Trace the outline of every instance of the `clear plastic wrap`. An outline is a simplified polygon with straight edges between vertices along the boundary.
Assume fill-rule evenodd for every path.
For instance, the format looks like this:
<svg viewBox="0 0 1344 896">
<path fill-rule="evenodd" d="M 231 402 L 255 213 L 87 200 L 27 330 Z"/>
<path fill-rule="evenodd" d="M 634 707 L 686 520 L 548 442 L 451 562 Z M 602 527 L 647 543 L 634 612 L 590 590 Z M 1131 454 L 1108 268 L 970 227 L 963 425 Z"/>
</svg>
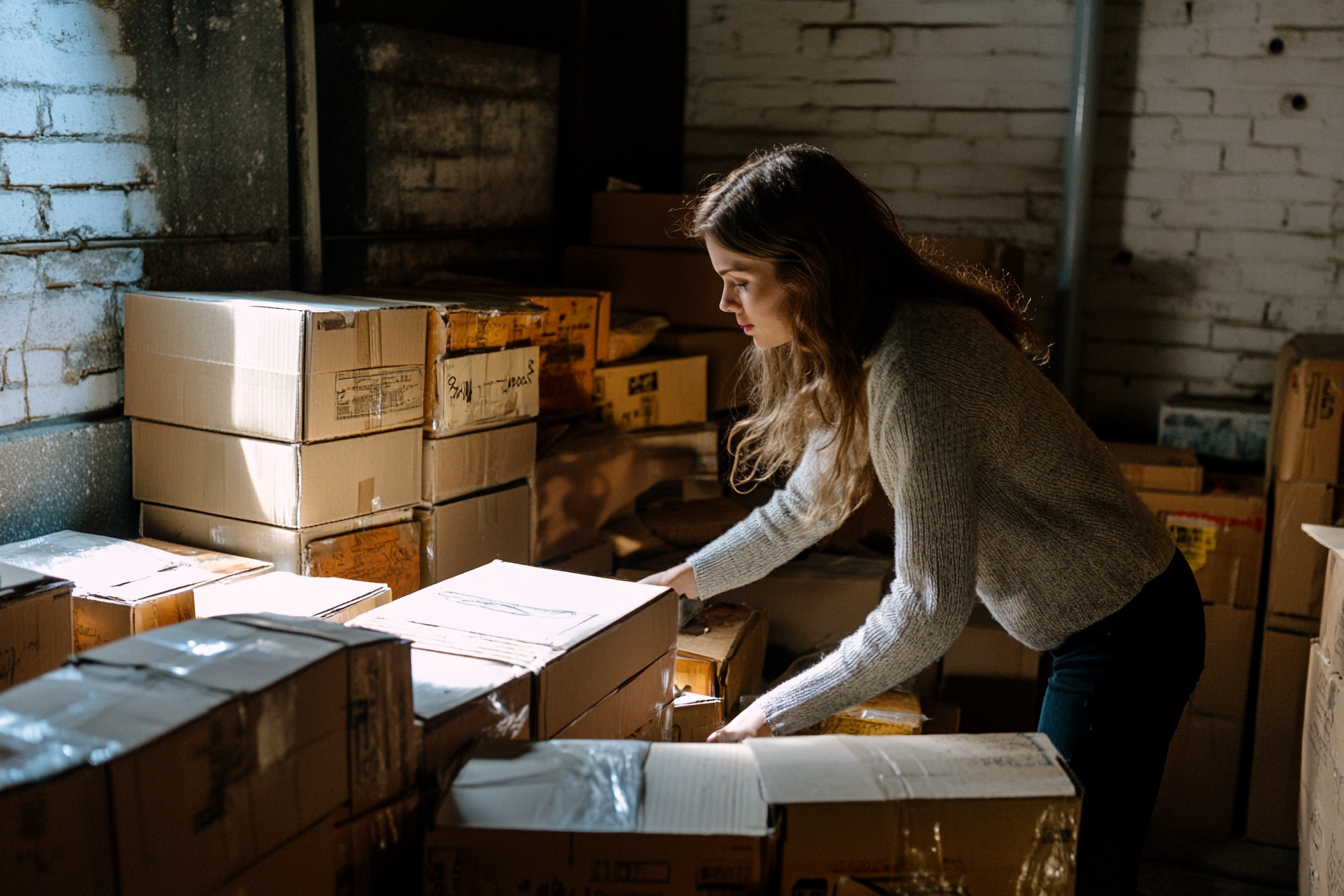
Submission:
<svg viewBox="0 0 1344 896">
<path fill-rule="evenodd" d="M 0 790 L 49 779 L 80 765 L 103 763 L 122 751 L 122 745 L 115 741 L 86 735 L 58 728 L 48 720 L 0 709 Z"/>
<path fill-rule="evenodd" d="M 644 763 L 650 744 L 640 741 L 559 740 L 528 743 L 499 741 L 484 744 L 467 762 L 446 794 L 437 816 L 438 825 L 583 832 L 634 832 L 637 828 Z"/>
</svg>

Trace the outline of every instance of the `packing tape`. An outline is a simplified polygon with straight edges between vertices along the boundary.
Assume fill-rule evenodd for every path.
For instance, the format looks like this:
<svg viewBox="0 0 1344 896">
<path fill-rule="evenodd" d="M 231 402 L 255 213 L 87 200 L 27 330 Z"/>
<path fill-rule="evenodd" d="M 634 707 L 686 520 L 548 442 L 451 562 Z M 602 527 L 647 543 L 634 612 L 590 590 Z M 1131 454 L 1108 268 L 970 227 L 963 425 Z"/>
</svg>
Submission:
<svg viewBox="0 0 1344 896">
<path fill-rule="evenodd" d="M 358 494 L 357 498 L 358 508 L 357 515 L 365 515 L 373 513 L 373 504 L 376 492 L 376 477 L 370 477 L 358 483 Z"/>
</svg>

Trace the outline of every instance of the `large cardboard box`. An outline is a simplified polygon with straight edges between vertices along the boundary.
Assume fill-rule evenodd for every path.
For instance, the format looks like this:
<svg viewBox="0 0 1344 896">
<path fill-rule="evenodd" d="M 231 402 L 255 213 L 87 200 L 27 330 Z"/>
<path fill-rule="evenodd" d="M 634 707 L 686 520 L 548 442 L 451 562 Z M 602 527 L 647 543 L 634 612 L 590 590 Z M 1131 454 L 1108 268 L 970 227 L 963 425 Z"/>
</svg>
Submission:
<svg viewBox="0 0 1344 896">
<path fill-rule="evenodd" d="M 438 360 L 434 368 L 434 404 L 431 412 L 427 412 L 425 428 L 435 438 L 538 416 L 540 407 L 540 373 L 539 350 L 535 345 L 516 348 L 452 356 Z"/>
<path fill-rule="evenodd" d="M 50 739 L 34 741 L 30 717 L 13 714 L 0 700 L 0 814 L 0 867 L 4 867 L 6 888 L 21 894 L 88 894 L 92 896 L 116 896 L 116 879 L 112 825 L 106 770 L 84 764 L 91 752 L 101 747 L 102 741 L 87 742 L 68 736 L 55 743 L 62 748 L 56 752 Z"/>
<path fill-rule="evenodd" d="M 766 651 L 768 624 L 766 615 L 759 610 L 723 602 L 717 602 L 706 607 L 677 634 L 676 684 L 679 689 L 718 698 L 726 711 L 734 710 L 742 696 L 762 693 L 762 673 Z"/>
<path fill-rule="evenodd" d="M 133 496 L 138 500 L 287 528 L 305 528 L 414 504 L 420 500 L 421 438 L 418 427 L 312 444 L 283 443 L 132 420 Z"/>
<path fill-rule="evenodd" d="M 764 894 L 769 881 L 774 840 L 751 753 L 744 745 L 707 745 L 582 740 L 484 744 L 468 761 L 449 792 L 426 843 L 426 891 L 438 893 L 512 893 L 529 891 L 541 880 L 556 892 L 617 892 L 693 896 L 711 889 Z"/>
<path fill-rule="evenodd" d="M 1338 891 L 1341 857 L 1344 853 L 1344 805 L 1341 798 L 1341 785 L 1344 781 L 1344 714 L 1339 710 L 1344 704 L 1344 680 L 1340 668 L 1318 644 L 1312 644 L 1309 666 L 1298 807 L 1299 857 L 1299 893 L 1305 896 L 1325 896 Z"/>
<path fill-rule="evenodd" d="M 724 285 L 703 249 L 656 249 L 596 246 L 567 246 L 562 263 L 562 281 L 569 285 L 610 290 L 613 309 L 643 311 L 665 315 L 673 324 L 721 329 L 730 323 L 729 317 L 717 307 Z"/>
<path fill-rule="evenodd" d="M 785 812 L 779 866 L 779 893 L 852 893 L 920 890 L 1004 896 L 1055 889 L 1070 893 L 1080 806 L 1080 788 L 1045 735 L 1031 734 L 868 737 L 827 736 L 753 739 L 747 743 L 757 762 L 766 801 Z"/>
<path fill-rule="evenodd" d="M 197 589 L 195 599 L 197 618 L 205 618 L 244 613 L 275 613 L 280 615 L 320 618 L 336 623 L 342 623 L 392 601 L 392 595 L 385 584 L 364 582 L 338 578 L 321 578 L 301 576 L 285 572 L 275 572 L 241 581 L 207 585 Z"/>
<path fill-rule="evenodd" d="M 724 726 L 724 702 L 718 698 L 682 690 L 673 700 L 673 728 L 671 741 L 683 743 L 703 743 L 715 731 Z"/>
<path fill-rule="evenodd" d="M 1298 847 L 1297 813 L 1298 787 L 1301 771 L 1302 738 L 1312 637 L 1300 633 L 1266 628 L 1263 637 L 1245 834 L 1249 839 L 1289 847 Z"/>
<path fill-rule="evenodd" d="M 420 892 L 423 860 L 423 845 L 419 791 L 412 791 L 385 804 L 336 825 L 332 831 L 334 842 L 333 874 L 326 882 L 324 890 L 328 888 L 341 896 L 383 896 L 387 894 L 410 894 Z M 320 866 L 315 860 L 305 865 L 292 866 L 291 872 L 321 879 Z M 276 888 L 255 893 L 290 893 L 288 888 Z"/>
<path fill-rule="evenodd" d="M 945 676 L 1016 679 L 1035 682 L 1039 676 L 1040 652 L 1031 649 L 1020 643 L 1002 627 L 983 604 L 977 604 L 973 609 L 966 626 L 943 657 L 941 673 Z"/>
<path fill-rule="evenodd" d="M 423 421 L 424 363 L 427 310 L 411 305 L 399 307 L 363 299 L 276 292 L 263 295 L 132 292 L 125 297 L 125 411 L 130 417 L 283 442 L 312 442 L 419 424 Z"/>
<path fill-rule="evenodd" d="M 547 308 L 540 337 L 541 413 L 552 415 L 586 412 L 592 404 L 594 371 L 598 361 L 605 360 L 605 351 L 598 355 L 598 345 L 604 335 L 609 338 L 610 316 L 610 295 L 605 292 L 539 290 L 527 293 L 529 300 Z"/>
<path fill-rule="evenodd" d="M 1170 491 L 1194 494 L 1200 494 L 1203 490 L 1203 468 L 1194 453 L 1187 448 L 1121 443 L 1104 443 L 1119 465 L 1122 473 L 1135 489 L 1151 491 Z"/>
<path fill-rule="evenodd" d="M 593 395 L 595 405 L 602 421 L 613 423 L 624 430 L 677 426 L 692 423 L 704 423 L 707 417 L 707 359 L 703 356 L 682 358 L 658 359 L 632 359 L 597 369 L 595 374 Z"/>
<path fill-rule="evenodd" d="M 682 221 L 689 213 L 697 197 L 693 194 L 672 194 L 619 191 L 593 193 L 591 243 L 596 246 L 664 247 L 686 249 L 700 249 L 680 228 Z"/>
<path fill-rule="evenodd" d="M 0 691 L 59 667 L 73 650 L 72 583 L 64 580 L 0 562 Z"/>
<path fill-rule="evenodd" d="M 141 505 L 141 532 L 146 536 L 204 548 L 218 549 L 269 561 L 277 571 L 316 576 L 334 576 L 388 584 L 394 599 L 419 589 L 421 534 L 412 507 L 387 510 L 356 518 L 301 529 L 273 526 L 147 503 Z"/>
<path fill-rule="evenodd" d="M 834 647 L 845 637 L 856 631 L 881 601 L 892 575 L 892 566 L 889 560 L 814 553 L 803 559 L 784 564 L 762 580 L 719 595 L 720 600 L 760 609 L 769 620 L 768 640 L 797 655 Z"/>
<path fill-rule="evenodd" d="M 1280 350 L 1273 400 L 1273 427 L 1269 468 L 1278 480 L 1310 479 L 1337 484 L 1339 477 L 1342 402 L 1344 398 L 1344 337 L 1331 334 L 1299 334 L 1288 341 Z"/>
<path fill-rule="evenodd" d="M 743 356 L 753 349 L 752 341 L 738 329 L 714 329 L 674 326 L 659 331 L 654 341 L 655 350 L 681 357 L 704 355 L 707 359 L 707 380 L 708 410 L 711 414 L 737 407 L 746 403 L 745 385 L 741 383 Z"/>
<path fill-rule="evenodd" d="M 533 735 L 539 739 L 550 738 L 608 694 L 676 646 L 677 597 L 671 590 L 496 561 L 439 583 L 357 619 L 352 624 L 389 632 L 410 639 L 417 648 L 493 660 L 533 669 L 536 677 L 532 713 Z"/>
<path fill-rule="evenodd" d="M 1268 613 L 1320 619 L 1328 551 L 1303 531 L 1303 524 L 1327 526 L 1334 522 L 1337 498 L 1337 488 L 1325 482 L 1306 480 L 1278 481 L 1273 486 L 1274 518 L 1266 599 Z"/>
<path fill-rule="evenodd" d="M 652 722 L 661 719 L 665 710 L 671 706 L 676 694 L 674 675 L 677 657 L 674 649 L 624 683 L 554 735 L 558 739 L 623 739 L 633 737 Z"/>
<path fill-rule="evenodd" d="M 424 588 L 497 559 L 525 565 L 531 563 L 532 523 L 532 491 L 527 481 L 446 502 L 431 508 L 416 508 L 415 515 L 421 527 L 420 585 Z"/>
<path fill-rule="evenodd" d="M 1254 608 L 1258 603 L 1267 501 L 1259 495 L 1223 493 L 1199 495 L 1146 491 L 1138 493 L 1146 505 L 1155 512 L 1167 527 L 1192 569 L 1205 603 L 1226 604 L 1243 608 Z"/>
<path fill-rule="evenodd" d="M 423 439 L 422 501 L 427 504 L 435 504 L 533 476 L 535 469 L 537 427 L 535 423 L 529 422 L 440 439 Z"/>
<path fill-rule="evenodd" d="M 412 649 L 411 658 L 415 712 L 423 727 L 424 770 L 432 782 L 439 783 L 440 773 L 453 771 L 452 760 L 467 746 L 481 739 L 527 739 L 530 732 L 530 711 L 533 683 L 533 675 L 524 668 L 494 661 L 427 650 Z"/>
<path fill-rule="evenodd" d="M 1325 577 L 1319 633 L 1320 647 L 1331 661 L 1337 665 L 1344 664 L 1344 528 L 1306 524 L 1302 527 L 1305 532 L 1329 551 Z"/>
<path fill-rule="evenodd" d="M 186 558 L 137 543 L 107 537 L 67 531 L 60 532 L 0 547 L 0 561 L 73 581 L 72 618 L 74 649 L 80 651 L 161 626 L 174 624 L 194 617 L 194 587 L 222 579 L 222 574 L 205 569 Z"/>
<path fill-rule="evenodd" d="M 318 823 L 261 859 L 213 892 L 210 896 L 257 896 L 270 893 L 281 893 L 292 896 L 346 896 L 338 887 L 338 877 L 313 872 L 338 860 L 336 832 L 329 817 Z"/>
</svg>

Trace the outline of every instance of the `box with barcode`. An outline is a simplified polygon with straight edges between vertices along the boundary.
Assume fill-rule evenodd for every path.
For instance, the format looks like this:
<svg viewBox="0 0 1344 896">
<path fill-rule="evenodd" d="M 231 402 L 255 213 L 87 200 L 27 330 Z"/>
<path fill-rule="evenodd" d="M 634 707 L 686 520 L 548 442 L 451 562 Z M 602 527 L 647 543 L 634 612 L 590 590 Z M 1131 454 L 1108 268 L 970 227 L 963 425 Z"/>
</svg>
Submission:
<svg viewBox="0 0 1344 896">
<path fill-rule="evenodd" d="M 680 358 L 641 359 L 598 368 L 594 382 L 594 403 L 602 421 L 614 423 L 624 431 L 704 422 L 707 418 L 707 359 L 704 355 Z"/>
<path fill-rule="evenodd" d="M 1138 494 L 1163 522 L 1194 573 L 1205 603 L 1253 609 L 1258 603 L 1260 573 L 1266 518 L 1266 500 L 1258 494 L 1218 493 L 1196 495 L 1167 492 L 1142 491 Z"/>
</svg>

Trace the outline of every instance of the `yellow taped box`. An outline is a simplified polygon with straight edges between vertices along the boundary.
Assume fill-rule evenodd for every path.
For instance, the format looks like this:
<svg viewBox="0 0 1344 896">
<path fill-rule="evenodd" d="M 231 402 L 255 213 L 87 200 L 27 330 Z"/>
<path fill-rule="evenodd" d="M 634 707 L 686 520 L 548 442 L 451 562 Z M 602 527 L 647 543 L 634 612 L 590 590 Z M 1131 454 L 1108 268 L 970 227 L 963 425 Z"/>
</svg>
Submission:
<svg viewBox="0 0 1344 896">
<path fill-rule="evenodd" d="M 1145 491 L 1139 494 L 1144 503 L 1157 514 L 1171 533 L 1175 543 L 1190 564 L 1205 602 L 1252 608 L 1258 604 L 1260 572 L 1266 517 L 1266 500 L 1259 494 L 1222 493 L 1199 495 Z"/>
<path fill-rule="evenodd" d="M 679 690 L 719 698 L 723 712 L 735 711 L 741 696 L 761 693 L 768 626 L 766 615 L 760 610 L 730 603 L 715 603 L 705 608 L 678 633 L 677 644 L 676 683 Z"/>
<path fill-rule="evenodd" d="M 798 733 L 808 735 L 836 734 L 870 736 L 921 734 L 923 719 L 919 698 L 916 694 L 899 691 L 887 691 L 857 705 L 838 712 Z"/>
</svg>

